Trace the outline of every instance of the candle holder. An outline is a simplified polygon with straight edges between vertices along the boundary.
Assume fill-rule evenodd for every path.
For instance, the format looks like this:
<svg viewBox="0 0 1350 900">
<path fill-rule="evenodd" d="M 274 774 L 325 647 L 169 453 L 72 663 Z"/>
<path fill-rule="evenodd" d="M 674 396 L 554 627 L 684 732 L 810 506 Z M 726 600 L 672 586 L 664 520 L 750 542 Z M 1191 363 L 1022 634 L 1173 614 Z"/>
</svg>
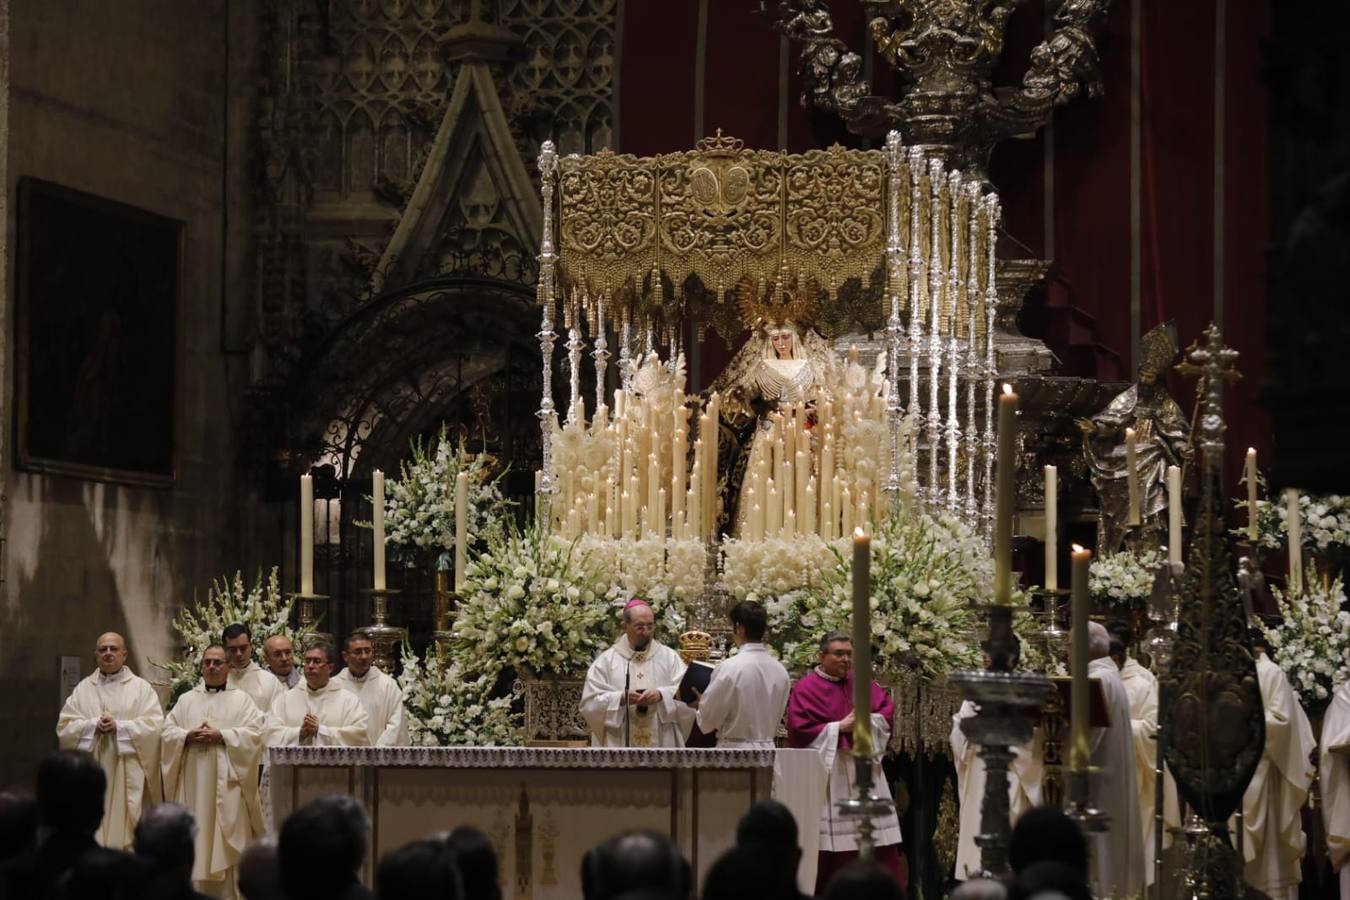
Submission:
<svg viewBox="0 0 1350 900">
<path fill-rule="evenodd" d="M 318 631 L 317 627 L 320 617 L 316 617 L 315 608 L 315 601 L 326 601 L 330 595 L 296 592 L 289 595 L 297 608 L 297 642 L 303 648 L 317 642 L 333 644 L 334 638 L 332 633 Z"/>
<path fill-rule="evenodd" d="M 1019 655 L 1019 643 L 1012 629 L 1013 606 L 993 602 L 985 607 L 989 623 L 984 649 L 990 660 L 989 669 L 955 672 L 948 678 L 977 709 L 976 715 L 961 720 L 960 728 L 970 740 L 980 745 L 979 754 L 986 766 L 986 784 L 981 806 L 980 832 L 975 839 L 981 850 L 980 877 L 999 878 L 1008 872 L 1008 838 L 1010 830 L 1009 785 L 1008 769 L 1014 756 L 1014 747 L 1024 744 L 1033 736 L 1036 717 L 1046 703 L 1052 684 L 1043 674 L 1013 671 L 1013 662 Z"/>
<path fill-rule="evenodd" d="M 872 860 L 875 850 L 874 835 L 874 818 L 885 815 L 893 810 L 893 802 L 889 798 L 873 795 L 873 769 L 874 761 L 870 755 L 856 757 L 854 762 L 857 787 L 857 796 L 836 802 L 836 808 L 840 815 L 858 819 L 859 859 Z"/>
<path fill-rule="evenodd" d="M 388 620 L 388 601 L 402 592 L 396 589 L 372 589 L 362 591 L 372 597 L 372 624 L 357 629 L 355 633 L 364 635 L 370 639 L 374 653 L 374 665 L 386 673 L 391 673 L 396 662 L 395 649 L 405 638 L 408 632 L 405 628 L 389 625 Z"/>
<path fill-rule="evenodd" d="M 453 636 L 452 627 L 455 614 L 462 599 L 460 595 L 451 589 L 451 572 L 446 569 L 437 569 L 435 576 L 434 605 L 434 623 L 433 638 L 439 663 L 444 667 L 452 648 Z"/>
<path fill-rule="evenodd" d="M 1043 645 L 1047 671 L 1041 674 L 1047 674 L 1055 660 L 1067 664 L 1069 631 L 1059 626 L 1062 611 L 1070 597 L 1072 591 L 1061 588 L 1052 590 L 1041 588 L 1032 591 L 1032 597 L 1040 600 L 1042 604 L 1041 615 L 1044 623 L 1038 634 Z"/>
</svg>

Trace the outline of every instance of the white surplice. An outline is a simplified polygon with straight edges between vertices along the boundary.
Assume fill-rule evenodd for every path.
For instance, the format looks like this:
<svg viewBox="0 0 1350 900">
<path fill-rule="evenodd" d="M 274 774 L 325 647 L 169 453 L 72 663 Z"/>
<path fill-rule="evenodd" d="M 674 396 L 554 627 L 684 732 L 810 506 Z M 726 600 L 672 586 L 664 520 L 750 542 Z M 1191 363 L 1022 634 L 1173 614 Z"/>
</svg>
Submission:
<svg viewBox="0 0 1350 900">
<path fill-rule="evenodd" d="M 980 870 L 980 850 L 974 839 L 981 831 L 981 808 L 985 790 L 986 774 L 984 760 L 978 756 L 979 746 L 968 739 L 960 727 L 961 721 L 975 715 L 976 707 L 971 701 L 965 701 L 954 717 L 950 740 L 957 779 L 959 806 L 959 833 L 955 872 L 955 879 L 966 880 L 977 877 Z M 1009 800 L 1010 822 L 1014 823 L 1023 812 L 1041 803 L 1043 771 L 1039 728 L 1028 743 L 1013 748 L 1014 757 L 1009 767 Z"/>
<path fill-rule="evenodd" d="M 256 662 L 250 661 L 249 665 L 242 669 L 229 668 L 227 683 L 230 688 L 241 691 L 250 698 L 257 708 L 265 717 L 277 700 L 287 689 L 270 670 L 259 666 Z"/>
<path fill-rule="evenodd" d="M 762 643 L 750 642 L 740 647 L 739 652 L 716 667 L 698 707 L 696 720 L 700 730 L 707 734 L 717 732 L 717 747 L 746 747 L 771 749 L 785 710 L 791 686 L 790 676 L 784 666 L 770 655 Z"/>
<path fill-rule="evenodd" d="M 264 833 L 264 824 L 258 797 L 257 770 L 263 754 L 265 725 L 263 716 L 246 692 L 232 688 L 211 692 L 201 683 L 180 698 L 166 719 L 162 735 L 162 763 L 166 798 L 190 809 L 197 823 L 192 879 L 197 890 L 212 896 L 230 898 L 237 896 L 237 864 L 246 846 Z M 222 733 L 222 744 L 185 744 L 186 734 L 206 723 Z"/>
<path fill-rule="evenodd" d="M 621 635 L 614 645 L 602 653 L 589 668 L 580 703 L 580 712 L 590 729 L 593 746 L 624 747 L 625 711 L 629 718 L 630 747 L 683 747 L 694 720 L 694 710 L 676 700 L 675 694 L 686 667 L 677 652 L 654 640 L 643 652 L 634 653 L 625 634 Z M 648 706 L 628 706 L 624 692 L 626 672 L 630 691 L 659 690 L 661 702 Z"/>
<path fill-rule="evenodd" d="M 1156 676 L 1133 658 L 1127 657 L 1119 674 L 1129 699 L 1130 705 L 1142 829 L 1146 884 L 1153 885 L 1155 872 L 1155 834 L 1154 827 L 1156 788 L 1158 690 Z M 1164 847 L 1169 846 L 1172 840 L 1165 829 L 1181 826 L 1176 788 L 1169 771 L 1164 770 Z"/>
<path fill-rule="evenodd" d="M 361 703 L 368 717 L 368 738 L 371 746 L 399 746 L 407 744 L 403 705 L 403 695 L 396 681 L 373 665 L 362 678 L 355 678 L 347 668 L 331 679 L 344 689 L 355 695 Z"/>
<path fill-rule="evenodd" d="M 158 697 L 149 683 L 124 667 L 108 677 L 97 671 L 80 682 L 67 700 L 58 718 L 57 733 L 61 748 L 87 750 L 97 758 L 107 778 L 103 820 L 94 838 L 103 846 L 118 850 L 130 849 L 141 810 L 162 801 L 159 763 L 160 733 L 163 722 L 163 713 Z M 105 714 L 117 722 L 116 733 L 103 735 L 96 732 L 97 720 Z"/>
<path fill-rule="evenodd" d="M 1144 888 L 1145 876 L 1137 774 L 1129 699 L 1115 663 L 1107 656 L 1090 661 L 1088 669 L 1089 678 L 1099 678 L 1110 726 L 1089 729 L 1093 793 L 1096 804 L 1109 818 L 1108 831 L 1093 836 L 1091 843 L 1094 854 L 1094 895 L 1099 896 L 1134 897 Z"/>
<path fill-rule="evenodd" d="M 1308 794 L 1314 770 L 1310 757 L 1317 745 L 1310 724 L 1282 670 L 1263 653 L 1257 653 L 1256 667 L 1265 713 L 1265 745 L 1262 757 L 1243 797 L 1245 882 L 1275 900 L 1296 900 L 1302 878 L 1301 862 L 1307 845 L 1300 812 Z"/>
<path fill-rule="evenodd" d="M 1350 900 L 1350 681 L 1346 681 L 1336 690 L 1323 719 L 1319 768 L 1319 777 L 1323 800 L 1322 809 L 1327 837 L 1329 859 L 1334 870 L 1339 872 L 1341 900 Z"/>
<path fill-rule="evenodd" d="M 809 748 L 818 753 L 828 773 L 825 802 L 821 809 L 819 852 L 857 851 L 858 847 L 858 819 L 839 814 L 838 801 L 857 797 L 856 758 L 852 753 L 839 749 L 840 732 L 838 721 L 824 727 Z M 874 846 L 879 847 L 902 843 L 902 834 L 893 803 L 891 810 L 882 815 L 872 817 Z M 870 715 L 872 743 L 875 748 L 885 748 L 889 742 L 891 732 L 889 720 L 878 712 Z M 893 798 L 878 755 L 872 766 L 873 796 L 888 800 Z"/>
<path fill-rule="evenodd" d="M 267 720 L 267 745 L 272 746 L 294 745 L 315 746 L 368 746 L 368 718 L 358 698 L 331 679 L 322 689 L 311 690 L 306 682 L 302 682 L 278 698 Z M 319 721 L 318 731 L 314 736 L 302 739 L 299 731 L 306 715 L 312 712 Z"/>
</svg>

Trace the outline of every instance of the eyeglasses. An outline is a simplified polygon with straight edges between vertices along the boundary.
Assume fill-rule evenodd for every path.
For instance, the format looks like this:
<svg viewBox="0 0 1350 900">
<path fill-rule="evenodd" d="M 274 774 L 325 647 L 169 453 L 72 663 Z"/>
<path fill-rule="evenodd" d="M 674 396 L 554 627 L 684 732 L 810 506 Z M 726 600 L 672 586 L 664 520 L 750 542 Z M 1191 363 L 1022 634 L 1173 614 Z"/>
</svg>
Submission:
<svg viewBox="0 0 1350 900">
<path fill-rule="evenodd" d="M 221 667 L 226 665 L 226 661 L 218 659 L 206 659 L 202 661 L 203 667 L 208 667 L 212 668 Z"/>
<path fill-rule="evenodd" d="M 630 624 L 630 627 L 634 630 L 640 632 L 654 632 L 654 623 L 649 624 Z"/>
</svg>

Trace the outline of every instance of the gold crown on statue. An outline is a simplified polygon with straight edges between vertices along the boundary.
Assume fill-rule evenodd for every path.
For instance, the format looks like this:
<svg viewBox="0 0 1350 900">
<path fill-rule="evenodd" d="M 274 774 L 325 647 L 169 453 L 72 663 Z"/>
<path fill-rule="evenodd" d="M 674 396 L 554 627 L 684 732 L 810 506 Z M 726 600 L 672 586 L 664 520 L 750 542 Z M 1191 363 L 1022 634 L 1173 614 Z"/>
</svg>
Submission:
<svg viewBox="0 0 1350 900">
<path fill-rule="evenodd" d="M 819 287 L 812 281 L 802 283 L 794 277 L 788 267 L 784 264 L 775 283 L 771 286 L 763 283 L 758 285 L 748 276 L 741 279 L 736 288 L 738 309 L 743 323 L 752 328 L 772 329 L 791 323 L 799 325 L 809 324 L 814 317 Z"/>
<path fill-rule="evenodd" d="M 1172 320 L 1158 324 L 1140 338 L 1140 368 L 1149 368 L 1160 375 L 1164 374 L 1179 352 L 1176 327 Z"/>
<path fill-rule="evenodd" d="M 705 632 L 694 630 L 681 633 L 679 638 L 680 654 L 686 664 L 694 660 L 708 661 L 710 655 L 711 635 Z"/>
<path fill-rule="evenodd" d="M 744 141 L 738 138 L 723 135 L 722 130 L 718 128 L 715 135 L 702 138 L 696 141 L 695 146 L 698 152 L 711 156 L 723 156 L 732 155 L 744 148 Z"/>
</svg>

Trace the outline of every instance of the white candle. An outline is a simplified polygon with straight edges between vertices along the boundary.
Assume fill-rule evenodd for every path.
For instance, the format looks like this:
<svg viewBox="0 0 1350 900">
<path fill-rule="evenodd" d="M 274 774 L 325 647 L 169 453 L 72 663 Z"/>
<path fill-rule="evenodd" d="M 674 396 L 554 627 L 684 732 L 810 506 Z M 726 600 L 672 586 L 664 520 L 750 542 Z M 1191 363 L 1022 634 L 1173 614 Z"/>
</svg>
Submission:
<svg viewBox="0 0 1350 900">
<path fill-rule="evenodd" d="M 644 532 L 649 535 L 656 535 L 661 528 L 659 517 L 660 513 L 658 501 L 658 494 L 661 490 L 660 464 L 657 455 L 653 451 L 648 458 L 648 480 L 647 509 L 644 515 Z M 657 442 L 653 439 L 652 446 L 657 447 Z M 653 432 L 653 438 L 659 437 Z"/>
<path fill-rule="evenodd" d="M 766 494 L 767 500 L 765 530 L 767 536 L 778 537 L 782 527 L 782 506 L 780 502 L 779 493 L 774 480 L 772 478 L 767 481 Z"/>
<path fill-rule="evenodd" d="M 800 528 L 802 533 L 807 535 L 816 533 L 816 510 L 817 506 L 815 480 L 813 476 L 807 483 L 805 494 L 805 501 L 801 506 L 803 517 Z"/>
<path fill-rule="evenodd" d="M 854 511 L 850 491 L 846 483 L 840 493 L 840 507 L 842 519 L 841 534 L 846 535 L 851 534 L 854 530 Z"/>
<path fill-rule="evenodd" d="M 751 530 L 750 539 L 757 541 L 762 540 L 764 536 L 764 513 L 762 507 L 757 503 L 751 508 L 751 521 L 753 524 Z"/>
<path fill-rule="evenodd" d="M 1012 591 L 1011 550 L 1014 509 L 1014 484 L 1016 465 L 1015 447 L 1017 427 L 1016 420 L 1018 397 L 1006 382 L 999 400 L 997 425 L 996 498 L 994 554 L 995 568 L 995 603 L 1010 605 Z"/>
<path fill-rule="evenodd" d="M 305 595 L 314 595 L 313 569 L 313 544 L 314 530 L 313 519 L 314 507 L 312 478 L 309 474 L 300 475 L 300 594 Z"/>
<path fill-rule="evenodd" d="M 377 469 L 373 472 L 372 511 L 373 551 L 373 586 L 375 590 L 384 590 L 386 586 L 385 533 L 385 481 L 383 472 Z"/>
<path fill-rule="evenodd" d="M 1048 465 L 1044 467 L 1045 523 L 1045 569 L 1044 586 L 1047 591 L 1054 591 L 1058 589 L 1057 552 L 1057 466 Z"/>
<path fill-rule="evenodd" d="M 784 518 L 784 523 L 782 531 L 783 536 L 788 539 L 794 538 L 797 532 L 795 511 L 788 510 Z"/>
<path fill-rule="evenodd" d="M 457 593 L 463 590 L 467 560 L 466 551 L 467 543 L 468 473 L 461 472 L 456 475 L 455 494 L 455 589 Z"/>
<path fill-rule="evenodd" d="M 1127 487 L 1128 497 L 1127 525 L 1136 526 L 1141 524 L 1140 498 L 1137 465 L 1136 433 L 1132 427 L 1125 430 L 1126 444 Z"/>
<path fill-rule="evenodd" d="M 1291 596 L 1296 596 L 1302 593 L 1301 519 L 1299 508 L 1299 492 L 1295 489 L 1287 489 L 1285 493 L 1286 505 L 1286 525 L 1288 534 L 1289 566 L 1288 588 Z"/>
<path fill-rule="evenodd" d="M 1179 467 L 1174 465 L 1169 465 L 1167 469 L 1167 480 L 1169 499 L 1169 563 L 1180 563 L 1182 559 L 1182 546 L 1183 542 L 1182 527 L 1182 494 L 1181 471 Z"/>
<path fill-rule="evenodd" d="M 1247 489 L 1248 515 L 1248 540 L 1253 546 L 1258 542 L 1257 510 L 1257 486 L 1258 482 L 1257 471 L 1257 450 L 1249 447 L 1247 451 L 1245 462 L 1245 477 Z"/>
</svg>

